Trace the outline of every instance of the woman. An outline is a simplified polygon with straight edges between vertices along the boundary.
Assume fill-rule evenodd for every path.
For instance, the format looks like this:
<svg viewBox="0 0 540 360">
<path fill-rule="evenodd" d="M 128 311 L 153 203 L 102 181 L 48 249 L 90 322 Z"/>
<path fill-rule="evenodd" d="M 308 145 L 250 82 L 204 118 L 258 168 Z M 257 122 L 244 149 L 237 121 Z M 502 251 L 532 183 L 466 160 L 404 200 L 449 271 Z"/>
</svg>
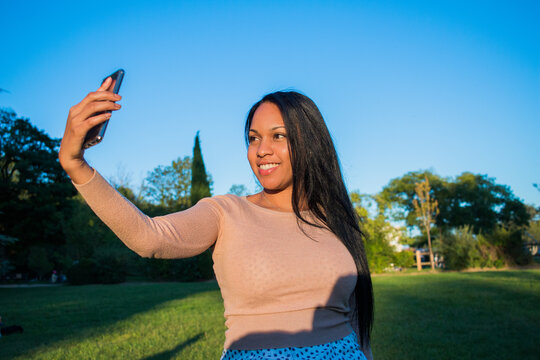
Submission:
<svg viewBox="0 0 540 360">
<path fill-rule="evenodd" d="M 91 127 L 108 119 L 110 114 L 94 115 L 99 112 L 119 110 L 121 97 L 105 91 L 109 85 L 109 79 L 95 92 L 91 93 L 71 109 L 59 155 L 60 163 L 91 208 L 117 235 L 127 246 L 144 257 L 177 258 L 193 256 L 214 245 L 213 257 L 215 274 L 224 300 L 227 331 L 222 359 L 304 358 L 319 359 L 364 359 L 364 354 L 371 359 L 370 332 L 373 321 L 373 299 L 371 281 L 362 241 L 363 236 L 343 182 L 338 160 L 331 137 L 316 105 L 307 97 L 295 92 L 278 92 L 267 95 L 250 109 L 245 128 L 249 163 L 263 189 L 260 193 L 245 197 L 226 195 L 203 199 L 190 209 L 160 217 L 149 218 L 112 188 L 84 159 L 82 147 L 85 135 Z"/>
</svg>

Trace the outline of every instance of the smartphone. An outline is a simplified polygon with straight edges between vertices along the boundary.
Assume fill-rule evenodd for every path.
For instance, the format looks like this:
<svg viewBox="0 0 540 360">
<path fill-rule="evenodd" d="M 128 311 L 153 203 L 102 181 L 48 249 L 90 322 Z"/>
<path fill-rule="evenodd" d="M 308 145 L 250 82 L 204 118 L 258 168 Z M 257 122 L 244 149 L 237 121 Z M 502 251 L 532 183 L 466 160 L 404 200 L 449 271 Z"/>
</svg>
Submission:
<svg viewBox="0 0 540 360">
<path fill-rule="evenodd" d="M 85 138 L 83 148 L 86 149 L 92 146 L 97 144 L 102 141 L 108 124 L 109 120 L 108 120 L 98 125 L 97 125 L 90 129 Z M 108 77 L 112 77 L 112 82 L 107 91 L 111 91 L 115 94 L 118 94 L 125 72 L 123 69 L 119 69 L 112 74 L 104 78 L 102 84 Z M 94 115 L 100 115 L 99 114 Z"/>
</svg>

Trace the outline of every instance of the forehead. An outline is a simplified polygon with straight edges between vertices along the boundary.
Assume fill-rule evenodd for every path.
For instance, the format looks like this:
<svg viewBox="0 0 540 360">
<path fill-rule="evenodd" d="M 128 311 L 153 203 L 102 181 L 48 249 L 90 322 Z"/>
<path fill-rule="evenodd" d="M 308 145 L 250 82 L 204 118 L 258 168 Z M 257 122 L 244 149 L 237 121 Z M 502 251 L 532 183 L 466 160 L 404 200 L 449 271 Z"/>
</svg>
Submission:
<svg viewBox="0 0 540 360">
<path fill-rule="evenodd" d="M 250 129 L 258 130 L 271 129 L 280 126 L 284 126 L 284 122 L 279 109 L 276 105 L 270 102 L 264 102 L 258 107 L 253 116 L 251 124 Z"/>
</svg>

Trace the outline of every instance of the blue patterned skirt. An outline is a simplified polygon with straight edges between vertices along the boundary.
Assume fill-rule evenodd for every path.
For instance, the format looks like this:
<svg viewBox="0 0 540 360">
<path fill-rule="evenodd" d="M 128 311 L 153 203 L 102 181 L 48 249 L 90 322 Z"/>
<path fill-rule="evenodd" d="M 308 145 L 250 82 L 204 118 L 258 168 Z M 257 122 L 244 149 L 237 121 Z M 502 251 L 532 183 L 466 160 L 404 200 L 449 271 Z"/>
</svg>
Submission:
<svg viewBox="0 0 540 360">
<path fill-rule="evenodd" d="M 221 360 L 256 360 L 279 359 L 300 359 L 323 360 L 339 359 L 342 360 L 367 360 L 361 349 L 357 339 L 356 335 L 353 331 L 351 334 L 341 339 L 331 342 L 319 345 L 304 347 L 292 347 L 272 349 L 248 350 L 241 350 L 227 349 L 222 352 Z"/>
</svg>

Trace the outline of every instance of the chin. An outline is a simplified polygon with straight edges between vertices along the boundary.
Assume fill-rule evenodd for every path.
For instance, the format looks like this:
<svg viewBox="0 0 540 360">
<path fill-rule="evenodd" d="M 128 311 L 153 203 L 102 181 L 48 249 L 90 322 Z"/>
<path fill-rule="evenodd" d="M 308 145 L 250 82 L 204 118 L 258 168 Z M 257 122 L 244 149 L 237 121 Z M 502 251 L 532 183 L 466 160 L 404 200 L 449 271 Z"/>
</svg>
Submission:
<svg viewBox="0 0 540 360">
<path fill-rule="evenodd" d="M 284 186 L 277 184 L 261 183 L 261 185 L 265 191 L 270 192 L 275 192 L 273 193 L 284 191 L 288 189 L 289 188 L 288 186 Z"/>
</svg>

